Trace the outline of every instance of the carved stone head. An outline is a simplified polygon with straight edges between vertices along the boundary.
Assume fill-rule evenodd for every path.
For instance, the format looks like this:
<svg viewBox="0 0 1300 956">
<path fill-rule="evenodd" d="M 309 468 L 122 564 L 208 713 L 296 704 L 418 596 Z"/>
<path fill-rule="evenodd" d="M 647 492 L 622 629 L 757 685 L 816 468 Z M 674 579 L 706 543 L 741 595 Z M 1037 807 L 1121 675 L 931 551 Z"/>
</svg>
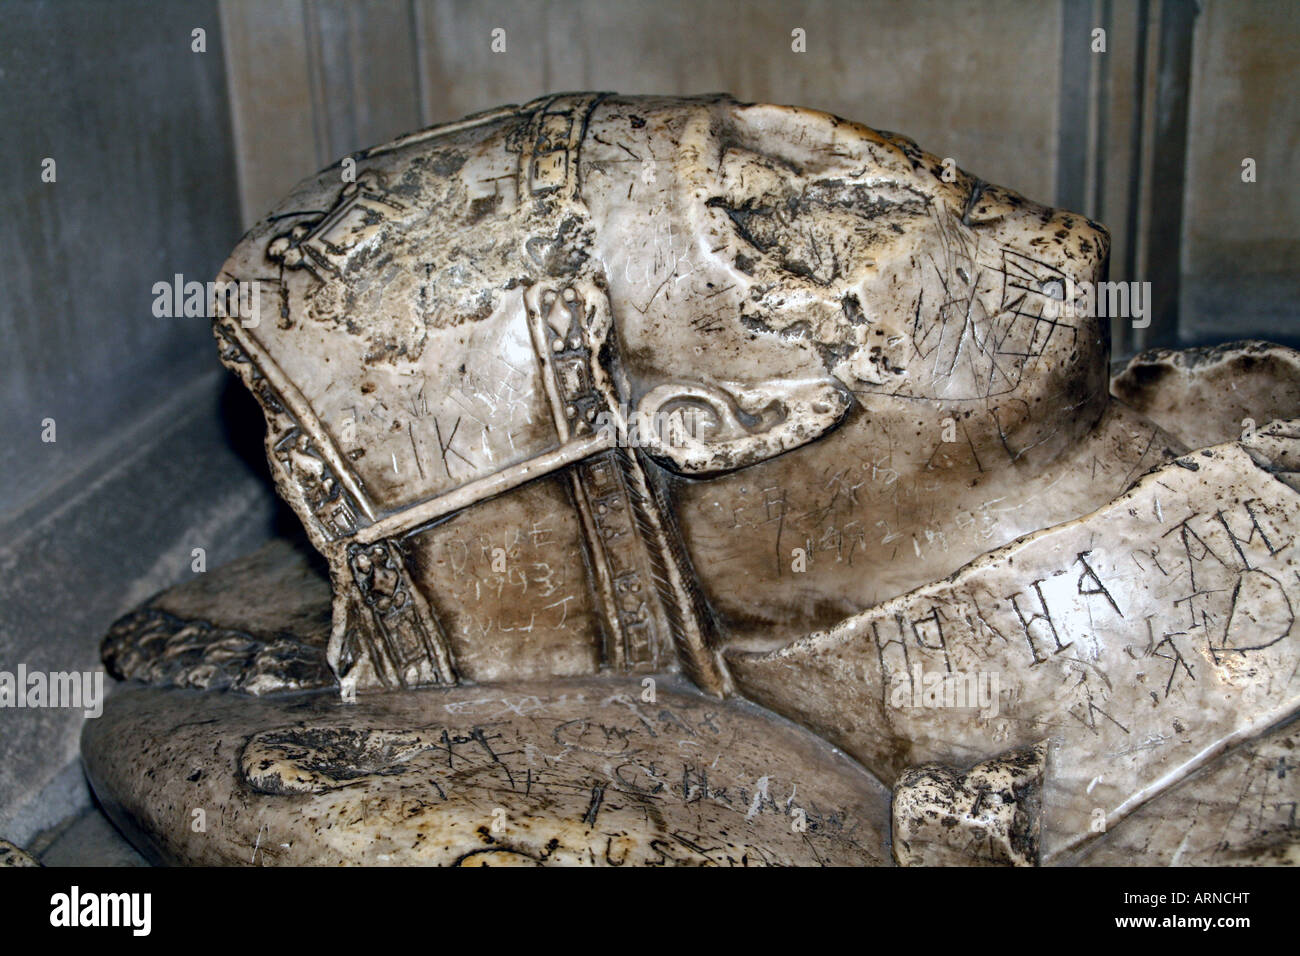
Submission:
<svg viewBox="0 0 1300 956">
<path fill-rule="evenodd" d="M 329 562 L 335 595 L 330 661 L 346 687 L 396 686 L 680 666 L 708 691 L 729 688 L 719 647 L 781 621 L 786 634 L 862 608 L 907 581 L 928 580 L 998 542 L 975 536 L 940 553 L 918 534 L 934 495 L 992 494 L 1002 477 L 1049 471 L 1106 412 L 1107 340 L 1095 318 L 1054 318 L 1049 303 L 1074 283 L 1101 279 L 1109 241 L 1102 227 L 973 178 L 907 140 L 810 110 L 739 103 L 727 97 L 647 98 L 575 93 L 490 112 L 362 152 L 306 181 L 241 241 L 222 277 L 258 283 L 260 314 L 217 320 L 223 359 L 257 395 L 268 417 L 267 449 L 278 485 Z M 863 549 L 814 589 L 803 584 L 788 563 L 815 526 Z M 877 575 L 869 555 L 890 544 L 893 526 L 908 550 Z M 940 438 L 945 421 L 961 440 Z"/>
</svg>

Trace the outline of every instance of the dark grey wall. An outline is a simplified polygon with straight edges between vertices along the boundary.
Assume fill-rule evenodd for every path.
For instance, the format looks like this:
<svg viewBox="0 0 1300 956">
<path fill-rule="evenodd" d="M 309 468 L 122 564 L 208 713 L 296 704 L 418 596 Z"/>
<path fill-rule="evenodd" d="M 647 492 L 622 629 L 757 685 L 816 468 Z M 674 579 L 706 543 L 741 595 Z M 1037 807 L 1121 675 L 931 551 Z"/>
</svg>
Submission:
<svg viewBox="0 0 1300 956">
<path fill-rule="evenodd" d="M 201 319 L 156 319 L 151 315 L 152 284 L 180 272 L 191 278 L 210 278 L 240 233 L 232 179 L 233 155 L 216 3 L 4 2 L 0 54 L 4 134 L 0 138 L 0 164 L 6 173 L 0 195 L 0 338 L 0 401 L 7 413 L 0 417 L 0 514 L 12 512 L 69 474 L 89 450 L 201 369 L 211 357 L 200 343 L 210 334 Z M 207 28 L 208 53 L 191 53 L 190 31 Z M 41 442 L 41 421 L 48 416 L 57 421 L 57 443 Z M 48 156 L 57 162 L 57 183 L 41 182 L 42 160 Z"/>
<path fill-rule="evenodd" d="M 1187 178 L 1180 333 L 1184 341 L 1212 341 L 1245 336 L 1269 337 L 1300 348 L 1300 125 L 1300 5 L 1292 0 L 1254 0 L 1232 3 L 1215 0 L 1204 5 L 1198 17 L 1191 80 Z M 1246 157 L 1256 160 L 1256 181 L 1243 183 L 1241 163 Z"/>
<path fill-rule="evenodd" d="M 179 273 L 202 281 L 212 277 L 239 234 L 232 144 L 217 5 L 208 3 L 8 2 L 0 4 L 0 268 L 0 653 L 0 670 L 86 670 L 98 667 L 98 642 L 112 619 L 153 592 L 190 574 L 191 548 L 204 547 L 211 565 L 235 557 L 266 537 L 273 516 L 271 495 L 259 473 L 258 416 L 246 430 L 250 410 L 227 387 L 206 320 L 154 318 L 152 285 Z M 79 710 L 0 710 L 0 836 L 21 842 L 88 801 L 77 760 Z M 191 30 L 207 30 L 207 53 L 191 52 Z M 41 182 L 42 159 L 56 160 L 57 182 Z M 41 442 L 42 419 L 56 420 L 56 442 Z"/>
</svg>

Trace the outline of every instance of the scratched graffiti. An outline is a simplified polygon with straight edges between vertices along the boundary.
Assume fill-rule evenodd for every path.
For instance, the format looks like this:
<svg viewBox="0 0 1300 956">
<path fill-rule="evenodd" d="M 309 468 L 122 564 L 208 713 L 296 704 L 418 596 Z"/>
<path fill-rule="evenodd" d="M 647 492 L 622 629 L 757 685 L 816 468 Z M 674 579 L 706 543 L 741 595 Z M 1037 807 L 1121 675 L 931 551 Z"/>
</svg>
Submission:
<svg viewBox="0 0 1300 956">
<path fill-rule="evenodd" d="M 726 713 L 673 698 L 651 705 L 614 691 L 598 707 L 568 706 L 574 716 L 556 715 L 538 698 L 489 697 L 447 705 L 461 719 L 452 725 L 403 730 L 318 726 L 278 728 L 253 734 L 240 756 L 241 774 L 255 792 L 272 796 L 323 795 L 345 788 L 366 790 L 337 821 L 342 828 L 397 827 L 427 811 L 468 803 L 489 806 L 509 802 L 515 815 L 560 815 L 562 805 L 575 809 L 573 824 L 602 832 L 592 843 L 609 851 L 607 863 L 622 865 L 636 852 L 629 846 L 615 847 L 630 817 L 643 827 L 667 813 L 683 811 L 698 823 L 673 830 L 668 840 L 651 843 L 649 863 L 777 863 L 781 851 L 757 844 L 754 833 L 788 830 L 796 809 L 825 860 L 855 854 L 869 856 L 876 833 L 845 808 L 825 804 L 808 789 L 814 785 L 782 774 L 746 772 L 722 756 L 735 731 Z M 702 817 L 734 818 L 735 836 L 729 844 L 705 841 Z M 491 708 L 509 715 L 503 718 L 474 720 Z"/>
<path fill-rule="evenodd" d="M 109 762 L 91 758 L 91 772 L 117 789 L 124 779 L 156 779 L 172 794 L 165 803 L 126 797 L 134 817 L 157 834 L 163 856 L 212 863 L 271 865 L 348 862 L 467 865 L 478 862 L 619 865 L 881 865 L 887 861 L 888 790 L 859 767 L 790 724 L 774 724 L 746 704 L 707 698 L 679 680 L 662 676 L 652 696 L 636 679 L 592 679 L 457 687 L 406 695 L 363 695 L 350 705 L 324 695 L 261 701 L 214 695 L 205 700 L 210 720 L 195 722 L 191 712 L 162 710 L 146 691 L 116 695 L 117 707 L 89 731 L 122 742 Z M 198 833 L 188 826 L 190 806 L 208 807 L 207 828 Z"/>
<path fill-rule="evenodd" d="M 1089 838 L 1092 809 L 1122 820 L 1133 794 L 1157 790 L 1204 762 L 1214 743 L 1282 719 L 1300 703 L 1300 649 L 1295 640 L 1295 602 L 1300 596 L 1300 560 L 1294 548 L 1300 501 L 1273 494 L 1274 479 L 1234 446 L 1222 446 L 1174 461 L 1149 476 L 1091 519 L 1044 531 L 986 556 L 946 581 L 922 587 L 776 653 L 733 653 L 729 658 L 746 694 L 818 728 L 887 779 L 908 765 L 993 752 L 1052 739 L 1055 780 L 1045 799 L 1059 826 L 1045 838 L 1044 853 L 1059 854 Z M 935 710 L 889 707 L 889 688 L 930 670 L 943 673 L 998 672 L 1004 692 L 999 716 L 954 723 Z M 772 691 L 790 660 L 833 687 L 834 714 L 822 715 Z M 1095 530 L 1122 519 L 1128 524 L 1125 536 L 1100 537 Z M 852 715 L 855 731 L 842 733 L 844 715 Z M 1210 506 L 1187 507 L 1190 499 Z"/>
<path fill-rule="evenodd" d="M 414 572 L 424 591 L 432 596 L 461 673 L 474 680 L 490 680 L 518 674 L 542 678 L 558 675 L 588 673 L 599 668 L 602 652 L 596 605 L 588 587 L 580 524 L 571 504 L 570 492 L 559 479 L 543 479 L 513 495 L 483 502 L 461 516 L 413 535 Z"/>
</svg>

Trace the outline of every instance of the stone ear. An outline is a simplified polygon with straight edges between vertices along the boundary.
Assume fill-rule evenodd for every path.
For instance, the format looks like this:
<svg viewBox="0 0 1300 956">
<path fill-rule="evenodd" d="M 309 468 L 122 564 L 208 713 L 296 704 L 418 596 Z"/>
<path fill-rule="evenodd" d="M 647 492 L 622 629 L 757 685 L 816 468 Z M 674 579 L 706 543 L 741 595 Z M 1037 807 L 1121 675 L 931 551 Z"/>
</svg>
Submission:
<svg viewBox="0 0 1300 956">
<path fill-rule="evenodd" d="M 777 379 L 751 385 L 737 383 L 707 384 L 666 383 L 653 388 L 638 402 L 636 422 L 637 444 L 659 463 L 682 475 L 703 476 L 717 474 L 756 463 L 813 441 L 837 425 L 854 402 L 851 392 L 832 378 L 790 381 Z"/>
</svg>

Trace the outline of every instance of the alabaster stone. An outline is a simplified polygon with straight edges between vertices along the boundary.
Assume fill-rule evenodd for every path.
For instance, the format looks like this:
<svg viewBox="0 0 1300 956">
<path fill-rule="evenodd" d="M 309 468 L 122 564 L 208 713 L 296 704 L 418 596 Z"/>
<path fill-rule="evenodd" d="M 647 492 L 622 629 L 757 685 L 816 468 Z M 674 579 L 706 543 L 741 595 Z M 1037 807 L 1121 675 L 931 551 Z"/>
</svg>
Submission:
<svg viewBox="0 0 1300 956">
<path fill-rule="evenodd" d="M 1296 640 L 1300 366 L 1294 351 L 1262 343 L 1138 356 L 1111 384 L 1106 324 L 1066 295 L 1104 277 L 1109 238 L 1102 226 L 968 176 L 905 139 L 814 111 L 731 100 L 568 94 L 481 114 L 363 151 L 303 182 L 238 244 L 220 278 L 249 294 L 217 299 L 219 354 L 262 405 L 271 474 L 306 532 L 158 596 L 112 628 L 104 657 L 115 676 L 150 686 L 114 696 L 83 738 L 88 772 L 109 813 L 157 858 L 172 862 L 1095 863 L 1203 861 L 1226 812 L 1223 790 L 1284 744 L 1274 735 L 1300 708 Z M 1230 817 L 1238 862 L 1286 860 L 1297 832 L 1263 814 Z M 187 830 L 186 813 L 207 808 L 208 831 Z M 1172 811 L 1196 836 L 1157 826 Z M 490 826 L 498 807 L 509 821 L 506 838 Z M 1294 773 L 1268 799 L 1297 794 Z M 586 727 L 577 744 L 557 727 Z"/>
<path fill-rule="evenodd" d="M 1162 426 L 1189 447 L 1230 441 L 1276 420 L 1295 417 L 1300 401 L 1300 355 L 1291 349 L 1262 342 L 1244 342 L 1209 348 L 1179 350 L 1157 349 L 1137 355 L 1113 381 L 1113 395 Z"/>
<path fill-rule="evenodd" d="M 1105 504 L 1125 480 L 1181 448 L 1108 399 L 1104 338 L 1095 319 L 1043 318 L 1071 282 L 1099 280 L 1109 241 L 1101 226 L 956 173 L 908 141 L 809 110 L 741 104 L 727 98 L 668 99 L 571 94 L 493 113 L 403 139 L 355 156 L 355 183 L 336 166 L 305 182 L 242 240 L 221 278 L 257 285 L 260 313 L 217 322 L 223 359 L 259 397 L 268 416 L 267 450 L 279 487 L 328 561 L 336 595 L 329 658 L 342 683 L 358 689 L 659 669 L 674 661 L 710 693 L 729 690 L 722 643 L 774 646 L 955 569 L 993 546 Z M 791 569 L 795 547 L 813 562 L 810 574 Z M 506 571 L 492 570 L 492 549 L 504 550 Z"/>
<path fill-rule="evenodd" d="M 1300 770 L 1300 728 L 1293 717 L 1286 725 L 1234 748 L 1194 774 L 1167 794 L 1138 808 L 1103 837 L 1089 843 L 1076 857 L 1062 862 L 1094 866 L 1132 865 L 1135 861 L 1150 866 L 1300 865 L 1300 842 L 1296 841 L 1297 775 Z"/>
<path fill-rule="evenodd" d="M 115 622 L 102 645 L 101 654 L 109 673 L 120 680 L 140 681 L 150 685 L 236 691 L 252 695 L 333 687 L 335 683 L 325 658 L 330 622 L 331 600 L 328 579 L 307 546 L 294 540 L 274 539 L 254 553 L 155 596 L 149 603 Z"/>
<path fill-rule="evenodd" d="M 99 789 L 124 801 L 109 808 L 151 858 L 164 862 L 209 864 L 672 865 L 882 865 L 888 858 L 888 790 L 862 768 L 810 733 L 736 699 L 722 703 L 673 678 L 659 679 L 651 702 L 641 680 L 586 678 L 365 695 L 349 706 L 333 693 L 262 698 L 147 688 L 122 692 L 104 720 L 87 725 L 87 768 Z"/>
<path fill-rule="evenodd" d="M 1132 489 L 1092 514 L 1034 534 L 980 558 L 949 578 L 924 586 L 774 652 L 729 654 L 730 669 L 742 694 L 818 731 L 888 780 L 917 762 L 968 762 L 974 757 L 1050 738 L 1053 769 L 1044 788 L 1043 854 L 1050 858 L 1094 837 L 1097 817 L 1111 824 L 1226 749 L 1289 717 L 1300 704 L 1299 649 L 1291 638 L 1300 582 L 1293 534 L 1300 521 L 1300 497 L 1256 462 L 1243 442 L 1193 452 L 1143 476 Z M 1284 442 L 1290 455 L 1300 454 L 1300 424 L 1276 423 L 1259 438 Z M 968 689 L 982 674 L 998 693 L 986 704 Z"/>
<path fill-rule="evenodd" d="M 1037 865 L 1039 861 L 1042 786 L 1046 747 L 1040 746 L 999 756 L 961 773 L 937 764 L 908 769 L 897 781 L 892 798 L 893 852 L 895 860 L 902 866 L 947 865 Z"/>
<path fill-rule="evenodd" d="M 17 846 L 4 840 L 0 840 L 0 868 L 24 868 L 39 867 L 40 865 L 33 857 Z"/>
</svg>

